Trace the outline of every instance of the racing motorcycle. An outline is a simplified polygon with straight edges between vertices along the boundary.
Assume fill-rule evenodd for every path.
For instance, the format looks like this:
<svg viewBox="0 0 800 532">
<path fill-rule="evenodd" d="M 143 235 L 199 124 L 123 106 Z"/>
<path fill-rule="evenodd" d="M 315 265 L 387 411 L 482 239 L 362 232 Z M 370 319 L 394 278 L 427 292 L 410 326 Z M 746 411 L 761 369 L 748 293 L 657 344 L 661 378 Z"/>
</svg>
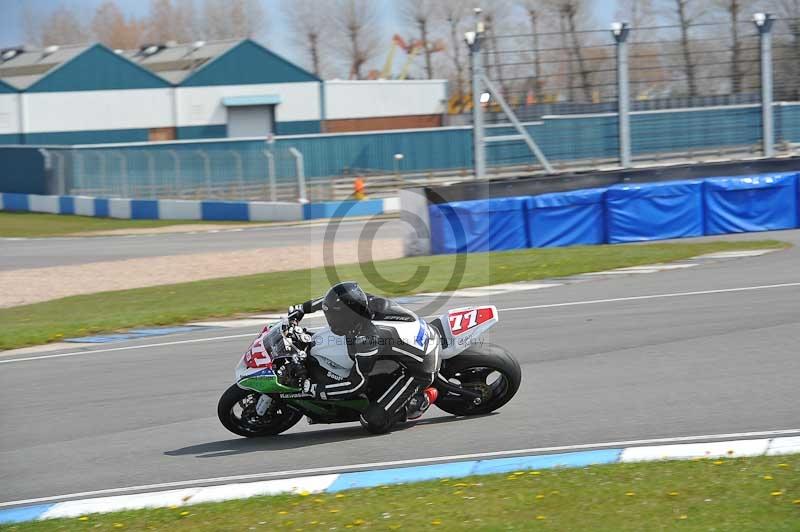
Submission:
<svg viewBox="0 0 800 532">
<path fill-rule="evenodd" d="M 315 399 L 301 392 L 302 382 L 309 377 L 313 382 L 327 384 L 341 381 L 348 376 L 353 364 L 343 339 L 325 328 L 311 335 L 307 330 L 284 318 L 265 327 L 242 357 L 235 370 L 236 382 L 225 391 L 218 403 L 218 417 L 225 428 L 238 435 L 248 437 L 273 436 L 288 430 L 306 416 L 310 423 L 339 423 L 360 421 L 360 414 L 390 386 L 404 370 L 400 363 L 391 360 L 379 360 L 370 374 L 366 390 L 358 398 L 329 400 Z M 432 385 L 438 390 L 437 408 L 457 416 L 486 414 L 498 409 L 513 398 L 521 383 L 521 368 L 513 355 L 502 347 L 481 341 L 481 335 L 498 322 L 498 312 L 494 306 L 479 306 L 451 310 L 428 323 L 421 319 L 403 329 L 396 323 L 389 324 L 398 329 L 402 341 L 412 343 L 422 335 L 437 335 L 440 342 L 440 368 Z M 378 430 L 362 422 L 365 428 L 372 433 L 386 432 L 391 426 Z M 402 415 L 393 421 L 393 426 L 406 421 L 401 408 Z"/>
</svg>

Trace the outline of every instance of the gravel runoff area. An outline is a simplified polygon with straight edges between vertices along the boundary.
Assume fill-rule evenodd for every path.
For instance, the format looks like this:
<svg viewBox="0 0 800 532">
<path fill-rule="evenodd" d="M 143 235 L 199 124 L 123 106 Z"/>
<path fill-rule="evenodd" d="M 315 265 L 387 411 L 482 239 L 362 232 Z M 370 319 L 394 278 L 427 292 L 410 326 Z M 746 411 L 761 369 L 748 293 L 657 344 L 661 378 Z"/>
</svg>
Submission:
<svg viewBox="0 0 800 532">
<path fill-rule="evenodd" d="M 98 262 L 86 264 L 14 270 L 0 272 L 0 308 L 29 304 L 76 295 L 177 283 L 233 276 L 279 271 L 285 271 L 324 266 L 322 244 L 277 248 L 264 248 L 241 251 L 206 253 Z M 373 242 L 371 258 L 375 260 L 385 260 L 403 257 L 403 239 L 384 239 Z M 336 242 L 334 250 L 334 260 L 336 264 L 358 263 L 358 241 Z"/>
</svg>

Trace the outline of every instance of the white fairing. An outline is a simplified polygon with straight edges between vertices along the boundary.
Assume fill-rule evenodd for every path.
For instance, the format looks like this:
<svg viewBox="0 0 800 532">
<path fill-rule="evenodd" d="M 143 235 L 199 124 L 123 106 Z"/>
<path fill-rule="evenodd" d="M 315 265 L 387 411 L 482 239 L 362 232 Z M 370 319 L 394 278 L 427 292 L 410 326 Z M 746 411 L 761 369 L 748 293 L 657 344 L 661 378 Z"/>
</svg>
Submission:
<svg viewBox="0 0 800 532">
<path fill-rule="evenodd" d="M 315 333 L 312 337 L 313 344 L 309 354 L 317 360 L 322 368 L 342 378 L 346 378 L 349 374 L 354 363 L 348 353 L 345 337 L 333 334 L 327 327 Z"/>
<path fill-rule="evenodd" d="M 457 355 L 476 343 L 485 332 L 498 322 L 498 314 L 495 306 L 470 307 L 453 309 L 439 317 L 444 330 L 446 347 L 441 352 L 442 359 L 448 359 Z"/>
</svg>

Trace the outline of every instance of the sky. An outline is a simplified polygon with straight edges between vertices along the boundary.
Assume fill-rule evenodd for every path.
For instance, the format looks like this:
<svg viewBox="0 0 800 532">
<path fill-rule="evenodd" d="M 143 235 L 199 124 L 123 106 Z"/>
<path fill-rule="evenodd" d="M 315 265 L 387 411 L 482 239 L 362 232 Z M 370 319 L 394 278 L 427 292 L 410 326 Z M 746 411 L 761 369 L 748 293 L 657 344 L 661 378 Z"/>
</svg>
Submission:
<svg viewBox="0 0 800 532">
<path fill-rule="evenodd" d="M 50 12 L 62 4 L 88 18 L 103 0 L 0 0 L 0 48 L 24 44 L 24 36 L 21 22 L 23 9 L 27 5 L 35 11 Z M 276 52 L 290 59 L 299 60 L 301 52 L 295 48 L 288 33 L 287 25 L 281 10 L 279 0 L 260 0 L 268 19 L 268 30 L 260 39 Z M 386 41 L 388 47 L 390 35 L 401 30 L 403 24 L 400 19 L 399 8 L 401 2 L 396 0 L 372 0 L 381 4 L 380 14 L 383 18 L 382 22 L 387 31 Z M 592 0 L 594 22 L 592 29 L 604 29 L 609 27 L 616 9 L 616 0 Z M 126 13 L 141 16 L 147 13 L 150 0 L 116 0 L 118 4 Z M 203 0 L 197 0 L 196 4 L 201 4 Z"/>
</svg>

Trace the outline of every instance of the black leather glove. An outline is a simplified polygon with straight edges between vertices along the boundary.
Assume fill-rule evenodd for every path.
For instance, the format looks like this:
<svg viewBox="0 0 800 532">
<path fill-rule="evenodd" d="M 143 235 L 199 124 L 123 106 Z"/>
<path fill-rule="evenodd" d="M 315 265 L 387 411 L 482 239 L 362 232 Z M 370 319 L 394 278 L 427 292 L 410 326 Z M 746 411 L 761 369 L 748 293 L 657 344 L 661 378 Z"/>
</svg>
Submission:
<svg viewBox="0 0 800 532">
<path fill-rule="evenodd" d="M 310 397 L 326 400 L 326 396 L 325 392 L 321 391 L 323 387 L 313 383 L 310 379 L 305 379 L 302 384 L 302 391 Z"/>
<path fill-rule="evenodd" d="M 293 305 L 288 308 L 288 318 L 290 322 L 297 322 L 301 321 L 305 314 L 302 308 L 302 305 Z"/>
</svg>

